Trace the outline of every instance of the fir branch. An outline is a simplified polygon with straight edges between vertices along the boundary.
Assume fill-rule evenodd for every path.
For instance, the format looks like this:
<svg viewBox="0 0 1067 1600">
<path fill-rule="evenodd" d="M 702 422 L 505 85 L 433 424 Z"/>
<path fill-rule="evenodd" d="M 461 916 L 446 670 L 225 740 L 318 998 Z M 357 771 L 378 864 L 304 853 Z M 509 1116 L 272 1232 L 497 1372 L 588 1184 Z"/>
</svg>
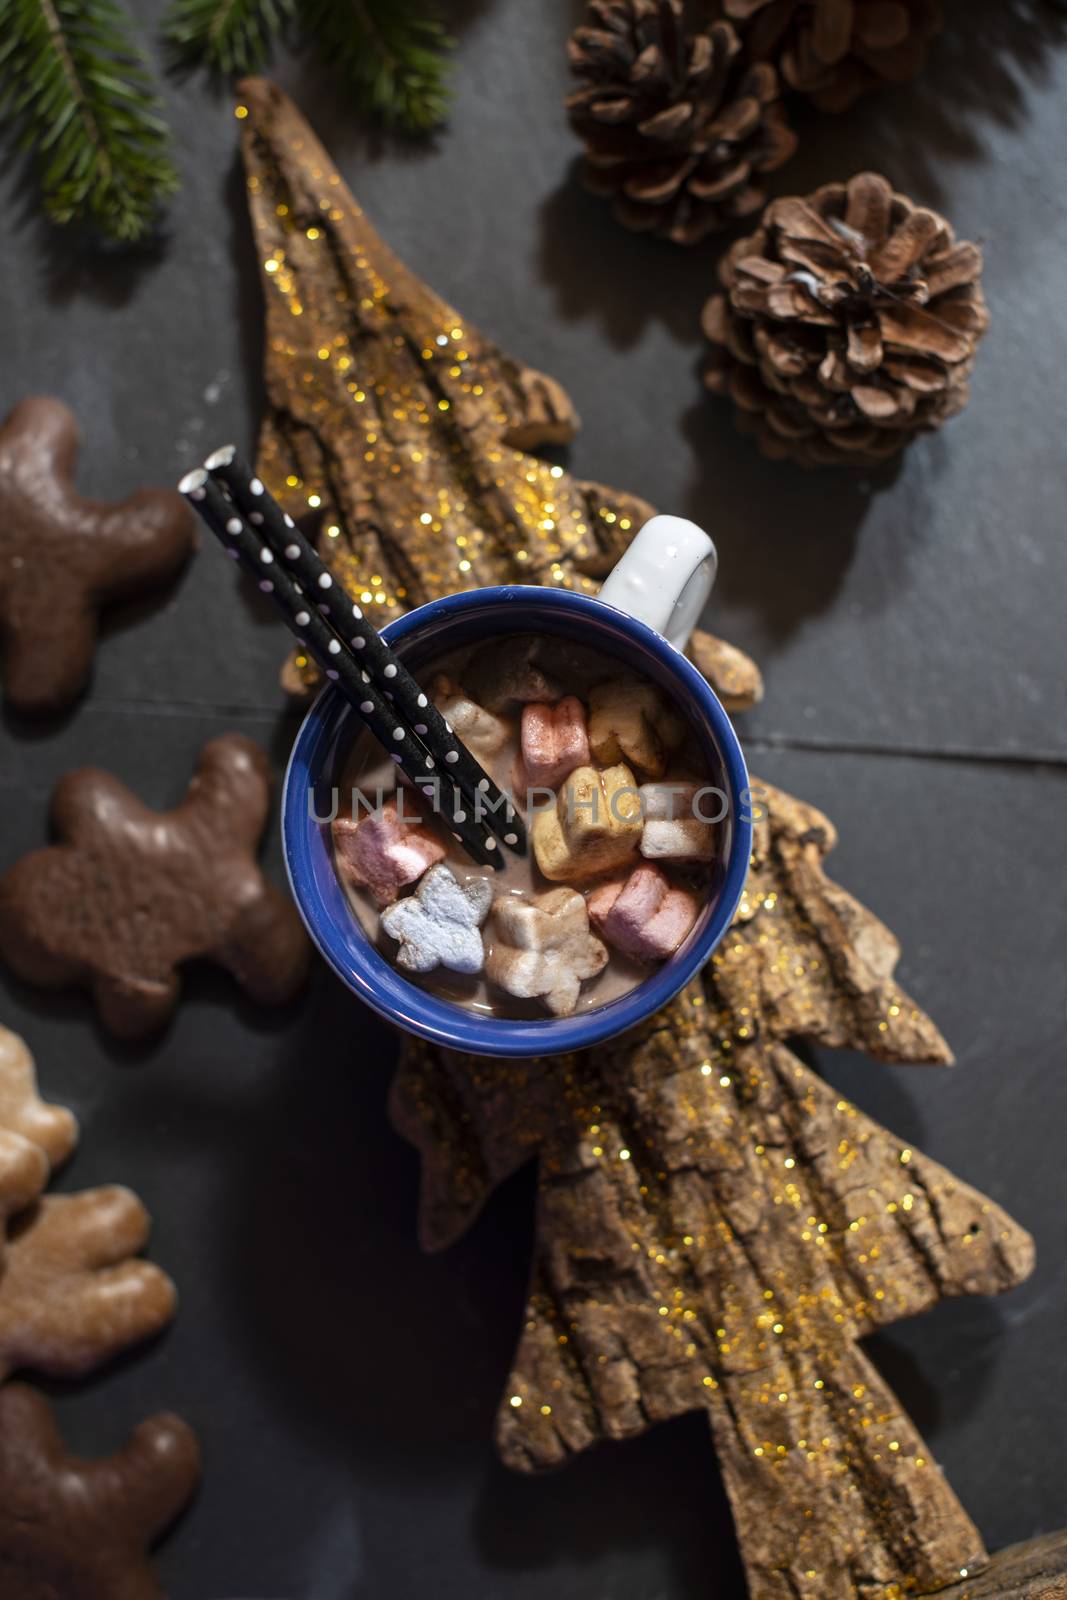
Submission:
<svg viewBox="0 0 1067 1600">
<path fill-rule="evenodd" d="M 300 11 L 308 32 L 326 61 L 339 70 L 349 86 L 358 109 L 375 122 L 413 134 L 424 134 L 443 122 L 449 101 L 444 55 L 451 44 L 440 21 L 428 12 L 421 0 L 300 0 Z"/>
<path fill-rule="evenodd" d="M 135 43 L 126 16 L 113 0 L 0 0 L 0 114 L 20 131 L 22 147 L 35 153 L 46 211 L 58 223 L 87 220 L 112 239 L 128 243 L 145 235 L 154 226 L 162 201 L 178 187 L 178 177 L 169 155 L 169 138 L 145 59 Z"/>
<path fill-rule="evenodd" d="M 164 37 L 178 61 L 188 65 L 205 63 L 223 74 L 245 74 L 258 70 L 268 54 L 271 44 L 293 15 L 293 0 L 172 0 L 162 25 Z"/>
</svg>

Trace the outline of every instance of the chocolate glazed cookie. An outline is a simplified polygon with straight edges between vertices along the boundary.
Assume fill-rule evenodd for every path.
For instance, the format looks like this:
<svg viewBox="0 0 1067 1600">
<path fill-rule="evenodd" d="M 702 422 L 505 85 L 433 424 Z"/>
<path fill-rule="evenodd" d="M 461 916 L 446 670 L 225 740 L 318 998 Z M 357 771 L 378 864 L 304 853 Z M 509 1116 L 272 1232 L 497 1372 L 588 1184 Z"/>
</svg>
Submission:
<svg viewBox="0 0 1067 1600">
<path fill-rule="evenodd" d="M 251 997 L 263 1004 L 285 1003 L 299 990 L 309 968 L 310 948 L 296 909 L 267 883 L 254 857 L 267 820 L 270 780 L 267 758 L 251 740 L 230 733 L 205 745 L 184 803 L 168 813 L 150 811 L 113 776 L 92 768 L 69 774 L 58 784 L 51 807 L 58 843 L 22 858 L 0 880 L 0 958 L 24 981 L 49 987 L 80 985 L 91 989 L 103 1024 L 118 1036 L 143 1037 L 167 1023 L 178 1003 L 181 963 L 204 957 L 227 968 Z"/>
<path fill-rule="evenodd" d="M 85 499 L 76 493 L 72 481 L 79 440 L 77 425 L 67 406 L 51 398 L 30 398 L 18 405 L 0 427 L 0 635 L 3 641 L 3 687 L 10 704 L 23 713 L 52 713 L 70 704 L 84 688 L 91 670 L 101 608 L 111 601 L 161 583 L 176 573 L 193 547 L 193 523 L 182 497 L 168 490 L 143 490 L 114 505 Z"/>
<path fill-rule="evenodd" d="M 116 1455 L 87 1461 L 68 1454 L 44 1396 L 21 1384 L 8 1384 L 0 1394 L 0 1591 L 6 1600 L 163 1600 L 163 1592 L 146 1553 L 191 1498 L 200 1476 L 200 1451 L 195 1435 L 178 1417 L 162 1413 L 141 1423 Z"/>
</svg>

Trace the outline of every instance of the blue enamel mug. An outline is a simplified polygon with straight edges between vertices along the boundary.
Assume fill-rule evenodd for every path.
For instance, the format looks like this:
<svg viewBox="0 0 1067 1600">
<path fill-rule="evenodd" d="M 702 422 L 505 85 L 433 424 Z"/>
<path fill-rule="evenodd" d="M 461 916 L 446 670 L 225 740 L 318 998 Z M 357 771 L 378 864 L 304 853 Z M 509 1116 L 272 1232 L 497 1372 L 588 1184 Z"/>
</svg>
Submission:
<svg viewBox="0 0 1067 1600">
<path fill-rule="evenodd" d="M 331 800 L 362 726 L 358 713 L 332 684 L 320 694 L 298 731 L 285 778 L 282 817 L 285 858 L 293 894 L 314 944 L 345 985 L 391 1023 L 437 1044 L 479 1054 L 523 1058 L 587 1048 L 633 1027 L 672 998 L 703 966 L 729 927 L 747 876 L 752 834 L 748 771 L 730 719 L 708 683 L 681 651 L 711 589 L 717 564 L 714 546 L 703 530 L 681 519 L 659 515 L 643 527 L 595 598 L 562 589 L 509 585 L 467 591 L 428 603 L 388 624 L 382 634 L 416 677 L 427 662 L 459 648 L 513 634 L 530 633 L 580 642 L 655 682 L 686 717 L 708 767 L 710 783 L 722 790 L 719 855 L 714 865 L 708 902 L 682 947 L 631 991 L 603 1005 L 570 1016 L 523 1019 L 486 1015 L 434 994 L 407 979 L 372 943 L 352 910 L 335 869 L 330 826 Z"/>
</svg>

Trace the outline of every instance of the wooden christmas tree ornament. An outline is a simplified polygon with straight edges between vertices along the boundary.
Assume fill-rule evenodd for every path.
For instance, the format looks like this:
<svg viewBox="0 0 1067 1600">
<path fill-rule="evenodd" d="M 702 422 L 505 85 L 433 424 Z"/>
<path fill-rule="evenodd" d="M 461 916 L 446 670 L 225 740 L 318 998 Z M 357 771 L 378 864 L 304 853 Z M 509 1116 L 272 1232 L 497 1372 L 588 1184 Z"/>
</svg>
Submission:
<svg viewBox="0 0 1067 1600">
<path fill-rule="evenodd" d="M 536 1155 L 540 1178 L 537 1248 L 524 1331 L 502 1405 L 497 1437 L 504 1460 L 523 1471 L 558 1465 L 596 1440 L 624 1438 L 689 1409 L 706 1411 L 734 1509 L 753 1600 L 899 1600 L 989 1568 L 980 1537 L 902 1409 L 858 1345 L 865 1334 L 952 1295 L 1000 1292 L 1022 1281 L 1032 1264 L 1031 1240 L 996 1206 L 869 1120 L 803 1065 L 788 1041 L 865 1049 L 881 1061 L 949 1060 L 942 1036 L 893 980 L 899 946 L 886 928 L 824 875 L 821 861 L 836 839 L 830 821 L 802 802 L 772 790 L 757 828 L 751 875 L 732 930 L 700 980 L 638 1030 L 593 1052 L 523 1064 L 460 1056 L 408 1040 L 393 1091 L 393 1118 L 423 1155 L 422 1236 L 428 1249 L 454 1241 L 505 1177 Z M 255 79 L 241 86 L 250 205 L 266 288 L 266 413 L 258 470 L 292 515 L 319 514 L 319 546 L 352 595 L 384 618 L 453 590 L 513 580 L 595 588 L 649 508 L 620 493 L 580 482 L 527 451 L 571 438 L 577 419 L 557 384 L 506 357 L 398 262 L 373 231 L 305 122 L 279 89 Z M 690 651 L 721 695 L 737 709 L 759 697 L 759 672 L 739 651 L 701 634 Z M 1007 1552 L 1004 1572 L 1051 1571 L 1057 1554 Z"/>
</svg>

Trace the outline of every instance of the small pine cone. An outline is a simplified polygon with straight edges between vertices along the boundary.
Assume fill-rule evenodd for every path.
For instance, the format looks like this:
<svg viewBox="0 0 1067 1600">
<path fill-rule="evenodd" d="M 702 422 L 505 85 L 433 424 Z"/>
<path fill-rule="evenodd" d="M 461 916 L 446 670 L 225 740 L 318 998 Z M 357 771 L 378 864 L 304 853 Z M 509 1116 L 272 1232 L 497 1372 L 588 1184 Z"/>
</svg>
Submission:
<svg viewBox="0 0 1067 1600">
<path fill-rule="evenodd" d="M 885 178 L 866 172 L 843 184 L 826 185 L 809 196 L 778 199 L 767 207 L 757 232 L 733 245 L 719 267 L 726 293 L 713 296 L 705 307 L 702 326 L 715 348 L 705 381 L 712 390 L 732 397 L 742 430 L 755 433 L 763 454 L 809 466 L 845 462 L 872 464 L 893 454 L 919 432 L 934 430 L 965 406 L 977 343 L 989 322 L 980 284 L 983 257 L 974 243 L 958 242 L 945 219 L 893 192 Z"/>
<path fill-rule="evenodd" d="M 841 111 L 872 88 L 909 81 L 921 68 L 929 41 L 940 29 L 942 17 L 940 0 L 722 0 L 724 12 L 742 29 L 746 51 L 753 60 L 774 62 L 785 84 L 806 95 L 823 111 Z"/>
<path fill-rule="evenodd" d="M 740 60 L 738 35 L 728 22 L 718 20 L 701 31 L 687 31 L 681 0 L 590 0 L 585 24 L 576 30 L 569 44 L 570 63 L 581 84 L 566 100 L 572 126 L 586 142 L 585 182 L 592 191 L 614 197 L 616 217 L 630 229 L 653 232 L 687 245 L 758 211 L 765 200 L 755 176 L 778 168 L 797 146 L 780 104 L 777 71 L 768 63 L 746 64 Z"/>
</svg>

